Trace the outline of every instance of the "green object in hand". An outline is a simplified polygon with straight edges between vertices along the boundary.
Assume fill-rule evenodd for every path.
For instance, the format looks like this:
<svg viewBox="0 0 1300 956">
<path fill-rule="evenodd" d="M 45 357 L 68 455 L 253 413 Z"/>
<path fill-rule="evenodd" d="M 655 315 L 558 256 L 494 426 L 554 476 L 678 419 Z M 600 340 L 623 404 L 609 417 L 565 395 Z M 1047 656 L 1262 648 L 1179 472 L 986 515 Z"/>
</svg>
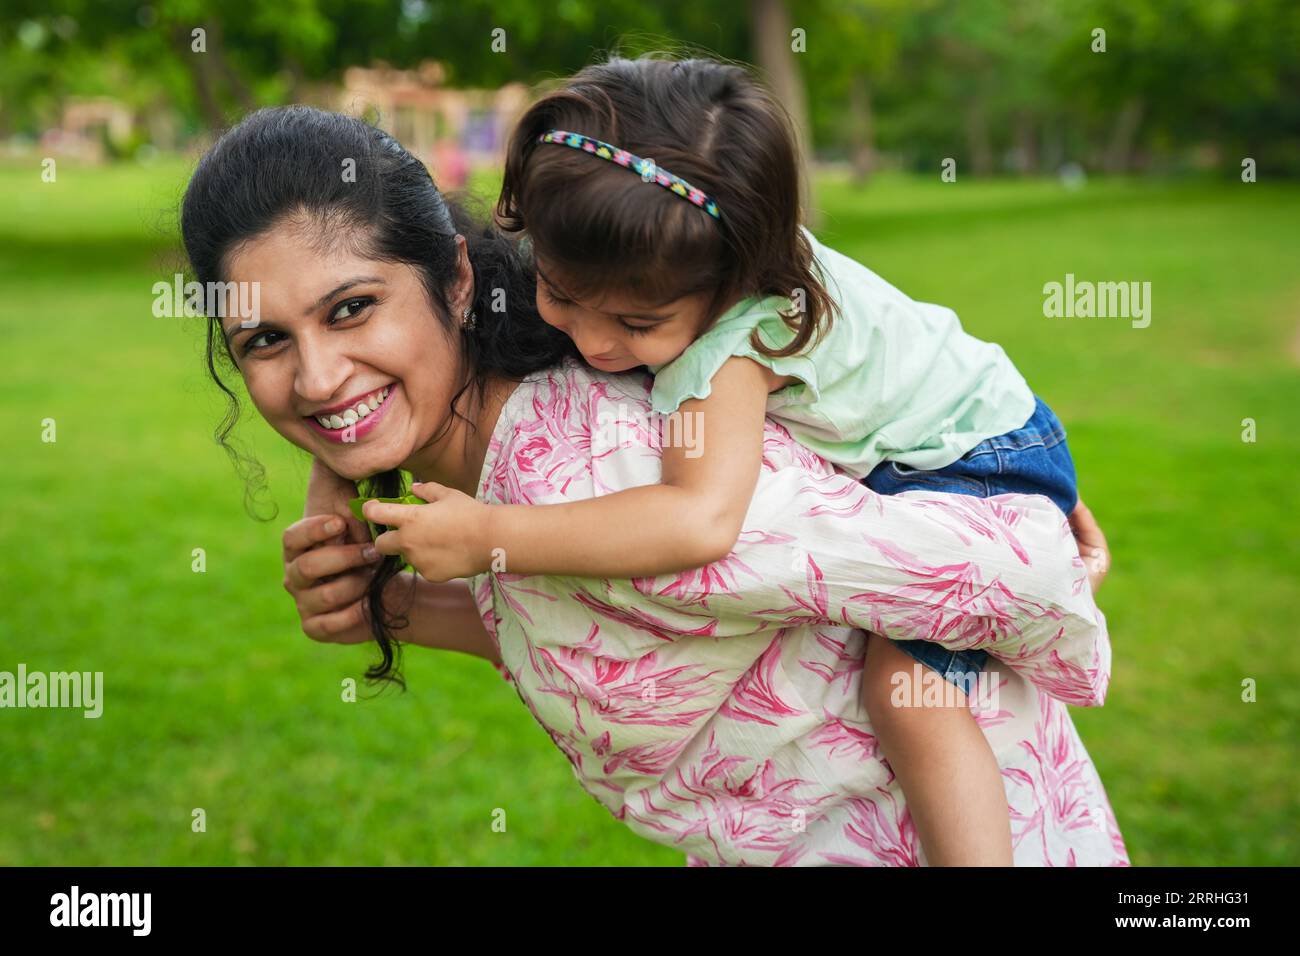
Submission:
<svg viewBox="0 0 1300 956">
<path fill-rule="evenodd" d="M 389 503 L 412 504 L 425 504 L 425 500 L 415 495 L 407 495 L 402 497 L 357 497 L 350 499 L 350 509 L 359 521 L 367 521 L 362 511 L 363 504 L 368 501 L 373 500 Z"/>
<path fill-rule="evenodd" d="M 362 511 L 364 503 L 371 500 L 375 500 L 387 503 L 412 504 L 423 504 L 428 502 L 414 495 L 408 495 L 401 497 L 356 497 L 349 500 L 350 511 L 361 521 L 366 522 L 368 526 L 373 526 L 365 517 Z M 403 568 L 413 568 L 400 553 L 399 556 L 403 563 Z"/>
</svg>

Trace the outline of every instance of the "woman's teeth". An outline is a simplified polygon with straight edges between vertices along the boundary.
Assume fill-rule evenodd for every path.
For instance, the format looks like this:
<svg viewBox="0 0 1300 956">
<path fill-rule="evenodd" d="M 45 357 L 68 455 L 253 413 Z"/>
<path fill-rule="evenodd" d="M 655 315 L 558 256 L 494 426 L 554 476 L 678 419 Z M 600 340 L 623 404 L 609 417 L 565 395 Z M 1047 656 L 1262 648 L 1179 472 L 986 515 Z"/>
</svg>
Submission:
<svg viewBox="0 0 1300 956">
<path fill-rule="evenodd" d="M 334 429 L 341 429 L 355 424 L 378 408 L 390 393 L 391 385 L 367 396 L 355 405 L 338 413 L 325 416 L 321 415 L 315 416 L 317 421 L 325 428 Z"/>
</svg>

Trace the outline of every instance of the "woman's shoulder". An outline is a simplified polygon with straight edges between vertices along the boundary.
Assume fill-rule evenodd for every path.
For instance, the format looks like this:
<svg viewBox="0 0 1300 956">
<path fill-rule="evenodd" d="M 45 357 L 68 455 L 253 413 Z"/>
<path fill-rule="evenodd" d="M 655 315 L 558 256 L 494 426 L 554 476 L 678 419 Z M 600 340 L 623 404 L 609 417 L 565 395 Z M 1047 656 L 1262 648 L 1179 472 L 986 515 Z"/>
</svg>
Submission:
<svg viewBox="0 0 1300 956">
<path fill-rule="evenodd" d="M 569 493 L 583 498 L 586 479 L 572 480 L 590 473 L 593 460 L 593 435 L 617 421 L 642 419 L 648 412 L 651 377 L 644 373 L 605 373 L 588 367 L 568 357 L 559 364 L 522 378 L 504 403 L 493 430 L 480 481 L 480 498 L 499 502 L 561 500 Z M 520 474 L 555 476 L 567 475 L 571 483 L 535 482 L 527 490 L 517 482 Z M 643 429 L 618 429 L 620 434 L 638 435 Z"/>
<path fill-rule="evenodd" d="M 611 401 L 647 404 L 652 379 L 647 372 L 608 373 L 593 369 L 574 358 L 566 357 L 558 365 L 531 374 L 522 379 L 505 404 L 501 418 L 510 424 L 519 425 L 539 419 L 580 422 L 595 418 L 604 404 Z"/>
<path fill-rule="evenodd" d="M 480 488 L 484 500 L 537 503 L 579 498 L 659 481 L 659 452 L 664 442 L 679 440 L 694 423 L 689 418 L 656 415 L 649 400 L 654 379 L 647 373 L 607 373 L 592 369 L 575 360 L 567 359 L 559 365 L 531 375 L 521 381 L 505 403 L 491 439 Z M 801 444 L 778 422 L 770 418 L 765 421 L 763 472 L 795 468 L 816 476 L 828 475 L 833 467 Z"/>
</svg>

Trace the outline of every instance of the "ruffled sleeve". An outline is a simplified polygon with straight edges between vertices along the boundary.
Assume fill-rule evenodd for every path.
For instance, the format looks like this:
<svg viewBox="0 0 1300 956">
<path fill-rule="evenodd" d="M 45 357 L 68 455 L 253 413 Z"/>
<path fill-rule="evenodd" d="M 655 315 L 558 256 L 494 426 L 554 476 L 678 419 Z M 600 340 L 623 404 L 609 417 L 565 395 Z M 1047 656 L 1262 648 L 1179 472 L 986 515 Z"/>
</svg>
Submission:
<svg viewBox="0 0 1300 956">
<path fill-rule="evenodd" d="M 734 306 L 672 362 L 653 368 L 655 380 L 651 394 L 653 412 L 670 415 L 686 400 L 705 398 L 711 393 L 711 380 L 728 358 L 735 356 L 750 357 L 779 375 L 795 377 L 807 387 L 802 400 L 812 402 L 819 400 L 820 391 L 816 367 L 807 354 L 778 357 L 767 356 L 753 347 L 751 333 L 757 328 L 762 342 L 773 348 L 782 348 L 792 340 L 794 333 L 780 313 L 791 309 L 791 301 L 787 298 L 772 296 L 760 300 L 746 299 Z"/>
</svg>

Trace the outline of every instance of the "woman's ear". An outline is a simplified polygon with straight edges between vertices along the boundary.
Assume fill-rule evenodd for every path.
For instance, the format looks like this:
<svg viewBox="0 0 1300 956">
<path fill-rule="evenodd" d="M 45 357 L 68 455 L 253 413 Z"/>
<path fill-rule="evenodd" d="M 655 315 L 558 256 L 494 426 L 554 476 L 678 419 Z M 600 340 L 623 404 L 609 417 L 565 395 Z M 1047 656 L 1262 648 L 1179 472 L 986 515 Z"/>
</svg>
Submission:
<svg viewBox="0 0 1300 956">
<path fill-rule="evenodd" d="M 467 243 L 463 235 L 457 234 L 455 238 L 457 248 L 458 264 L 456 294 L 453 300 L 455 311 L 454 319 L 459 321 L 465 309 L 472 308 L 475 296 L 473 269 L 469 260 Z"/>
</svg>

